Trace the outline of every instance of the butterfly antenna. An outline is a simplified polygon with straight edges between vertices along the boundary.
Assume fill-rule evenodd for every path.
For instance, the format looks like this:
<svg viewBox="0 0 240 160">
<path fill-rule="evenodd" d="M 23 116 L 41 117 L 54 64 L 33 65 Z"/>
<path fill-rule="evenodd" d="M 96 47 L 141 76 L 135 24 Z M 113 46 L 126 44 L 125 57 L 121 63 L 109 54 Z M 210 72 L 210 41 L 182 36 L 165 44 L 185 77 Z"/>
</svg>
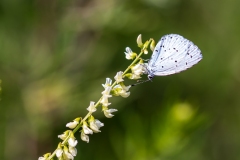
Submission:
<svg viewBox="0 0 240 160">
<path fill-rule="evenodd" d="M 130 85 L 132 86 L 136 86 L 136 85 L 144 83 L 150 81 L 149 79 L 147 80 L 145 80 L 137 83 L 135 84 Z"/>
</svg>

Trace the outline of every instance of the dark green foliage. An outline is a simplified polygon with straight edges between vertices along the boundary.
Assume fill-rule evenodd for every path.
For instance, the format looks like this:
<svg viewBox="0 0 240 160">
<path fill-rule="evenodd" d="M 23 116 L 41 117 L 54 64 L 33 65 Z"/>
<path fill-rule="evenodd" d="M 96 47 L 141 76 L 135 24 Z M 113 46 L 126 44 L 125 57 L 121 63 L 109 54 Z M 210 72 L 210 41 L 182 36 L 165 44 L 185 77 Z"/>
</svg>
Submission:
<svg viewBox="0 0 240 160">
<path fill-rule="evenodd" d="M 194 42 L 202 50 L 203 60 L 192 68 L 179 74 L 163 77 L 155 77 L 153 81 L 139 85 L 130 89 L 131 94 L 129 98 L 116 97 L 109 99 L 112 103 L 108 108 L 115 108 L 119 110 L 112 119 L 106 119 L 100 110 L 95 114 L 95 118 L 101 120 L 105 125 L 98 134 L 91 135 L 89 144 L 82 142 L 78 136 L 78 156 L 74 159 L 89 160 L 159 160 L 240 160 L 240 127 L 240 88 L 240 51 L 239 47 L 240 37 L 239 1 L 175 0 L 163 1 L 152 0 L 114 1 L 81 0 L 69 1 L 25 0 L 19 1 L 1 0 L 0 5 L 0 77 L 2 81 L 0 122 L 0 159 L 20 159 L 29 160 L 36 159 L 44 153 L 53 152 L 60 140 L 56 137 L 67 129 L 65 125 L 77 117 L 86 115 L 89 102 L 98 100 L 103 90 L 101 84 L 105 83 L 105 77 L 113 78 L 117 72 L 125 70 L 131 61 L 126 60 L 124 55 L 125 47 L 129 46 L 135 52 L 139 52 L 136 42 L 137 35 L 141 33 L 144 41 L 153 37 L 157 42 L 164 34 L 177 33 Z M 135 83 L 135 81 L 125 81 L 125 85 Z M 148 59 L 151 53 L 142 57 Z"/>
</svg>

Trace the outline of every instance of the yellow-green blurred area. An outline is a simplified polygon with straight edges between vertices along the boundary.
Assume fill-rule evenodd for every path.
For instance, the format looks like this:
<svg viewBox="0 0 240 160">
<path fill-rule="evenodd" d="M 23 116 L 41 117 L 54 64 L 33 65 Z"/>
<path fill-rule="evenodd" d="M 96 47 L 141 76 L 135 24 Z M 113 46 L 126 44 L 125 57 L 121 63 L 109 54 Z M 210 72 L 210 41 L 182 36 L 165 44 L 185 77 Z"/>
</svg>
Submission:
<svg viewBox="0 0 240 160">
<path fill-rule="evenodd" d="M 125 59 L 125 47 L 129 46 L 133 51 L 139 53 L 140 49 L 136 46 L 136 38 L 141 33 L 144 41 L 154 37 L 156 43 L 163 35 L 173 33 L 179 34 L 192 41 L 202 50 L 203 60 L 193 68 L 175 75 L 160 77 L 156 77 L 150 82 L 135 86 L 130 89 L 131 94 L 128 98 L 114 97 L 109 99 L 111 103 L 110 108 L 118 109 L 113 118 L 105 118 L 99 107 L 94 117 L 104 123 L 100 133 L 90 135 L 90 143 L 80 141 L 80 133 L 76 132 L 78 154 L 75 160 L 240 160 L 240 154 L 240 8 L 240 0 L 220 0 L 216 1 L 200 0 L 76 0 L 69 1 L 64 0 L 0 0 L 0 73 L 1 85 L 0 118 L 0 160 L 33 160 L 44 154 L 55 150 L 60 140 L 56 137 L 68 129 L 64 125 L 77 117 L 85 116 L 91 100 L 96 102 L 100 97 L 106 77 L 113 78 L 117 72 L 125 70 L 131 61 Z M 136 80 L 126 80 L 125 85 L 136 84 Z M 142 57 L 149 60 L 151 53 Z M 148 79 L 145 74 L 142 79 Z"/>
</svg>

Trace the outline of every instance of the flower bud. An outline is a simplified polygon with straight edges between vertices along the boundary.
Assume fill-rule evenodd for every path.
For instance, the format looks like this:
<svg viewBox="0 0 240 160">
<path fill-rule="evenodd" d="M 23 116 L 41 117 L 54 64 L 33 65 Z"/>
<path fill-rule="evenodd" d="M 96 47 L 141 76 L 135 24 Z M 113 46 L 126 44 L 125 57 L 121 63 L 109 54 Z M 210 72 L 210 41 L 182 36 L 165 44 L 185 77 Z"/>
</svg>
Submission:
<svg viewBox="0 0 240 160">
<path fill-rule="evenodd" d="M 152 39 L 150 46 L 150 48 L 153 52 L 155 48 L 155 41 Z"/>
<path fill-rule="evenodd" d="M 143 47 L 142 38 L 141 34 L 139 34 L 137 38 L 137 41 L 138 47 L 142 48 Z"/>
</svg>

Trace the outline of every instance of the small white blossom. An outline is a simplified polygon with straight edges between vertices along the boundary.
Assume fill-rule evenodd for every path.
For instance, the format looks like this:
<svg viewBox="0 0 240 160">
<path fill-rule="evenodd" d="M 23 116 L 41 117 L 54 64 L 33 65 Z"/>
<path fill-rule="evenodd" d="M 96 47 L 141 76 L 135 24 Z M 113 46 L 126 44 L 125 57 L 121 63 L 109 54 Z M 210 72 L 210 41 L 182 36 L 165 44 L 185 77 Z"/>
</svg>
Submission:
<svg viewBox="0 0 240 160">
<path fill-rule="evenodd" d="M 82 127 L 85 134 L 93 134 L 93 131 L 90 129 L 88 127 L 86 122 L 83 122 L 83 126 Z"/>
<path fill-rule="evenodd" d="M 60 134 L 62 135 L 58 135 L 58 139 L 59 138 L 63 140 L 65 140 L 66 137 L 68 137 L 64 134 Z"/>
<path fill-rule="evenodd" d="M 113 81 L 109 78 L 106 78 L 106 83 L 101 85 L 105 88 L 111 86 L 112 82 Z"/>
<path fill-rule="evenodd" d="M 104 106 L 108 106 L 112 103 L 108 103 L 108 101 L 109 95 L 103 95 L 101 100 L 100 103 Z"/>
<path fill-rule="evenodd" d="M 112 113 L 117 111 L 117 109 L 107 109 L 107 108 L 103 110 L 104 114 L 107 118 L 111 118 L 115 115 L 111 114 Z"/>
<path fill-rule="evenodd" d="M 132 52 L 132 50 L 128 47 L 126 47 L 126 52 L 123 53 L 125 53 L 126 59 L 131 60 L 129 59 L 133 59 L 138 55 L 136 53 Z"/>
<path fill-rule="evenodd" d="M 84 133 L 84 131 L 81 131 L 81 138 L 82 140 L 87 142 L 88 144 L 89 142 L 89 136 Z"/>
<path fill-rule="evenodd" d="M 100 132 L 102 132 L 98 129 L 101 129 L 99 128 L 105 125 L 98 120 L 96 119 L 93 120 L 88 123 L 90 123 L 90 127 L 95 133 Z"/>
<path fill-rule="evenodd" d="M 78 142 L 75 138 L 76 137 L 70 137 L 68 141 L 69 146 L 74 147 L 76 146 Z"/>
<path fill-rule="evenodd" d="M 76 127 L 79 122 L 75 121 L 71 122 L 70 122 L 66 124 L 66 128 L 67 127 L 72 129 Z"/>
<path fill-rule="evenodd" d="M 110 87 L 106 87 L 104 91 L 101 93 L 104 95 L 109 95 L 107 96 L 112 97 L 110 94 L 110 92 L 112 88 L 109 86 Z"/>
<path fill-rule="evenodd" d="M 131 73 L 130 79 L 140 79 L 142 77 L 140 75 L 132 74 Z"/>
<path fill-rule="evenodd" d="M 73 155 L 68 152 L 68 148 L 65 146 L 64 145 L 63 159 L 66 160 L 73 160 L 74 159 Z"/>
<path fill-rule="evenodd" d="M 144 73 L 145 72 L 145 68 L 143 64 L 138 64 L 134 66 L 131 68 L 133 74 L 138 75 L 140 75 Z"/>
<path fill-rule="evenodd" d="M 96 110 L 96 108 L 94 104 L 96 102 L 91 101 L 90 104 L 90 106 L 86 109 L 90 112 L 95 112 Z"/>
<path fill-rule="evenodd" d="M 128 89 L 131 87 L 127 87 L 123 85 L 124 87 L 123 89 L 122 85 L 117 85 L 113 88 L 114 91 L 114 95 L 119 96 L 119 95 L 125 98 L 127 98 L 130 94 L 130 92 L 125 92 L 129 90 Z"/>
<path fill-rule="evenodd" d="M 108 103 L 108 98 L 113 96 L 111 95 L 110 94 L 110 93 L 112 89 L 112 87 L 108 86 L 109 87 L 105 87 L 105 89 L 102 93 L 103 96 L 102 97 L 100 102 L 103 106 L 107 106 L 111 104 L 112 103 Z"/>
<path fill-rule="evenodd" d="M 77 154 L 77 149 L 74 147 L 69 146 L 69 152 L 73 155 L 71 156 L 76 156 Z"/>
<path fill-rule="evenodd" d="M 122 88 L 124 91 L 128 91 L 130 89 L 131 85 L 127 86 L 126 87 L 123 83 L 121 84 L 120 84 Z"/>
<path fill-rule="evenodd" d="M 119 93 L 121 97 L 122 96 L 123 98 L 127 98 L 130 94 L 130 92 L 125 92 L 123 89 L 122 92 Z"/>
<path fill-rule="evenodd" d="M 104 126 L 104 123 L 102 123 L 97 119 L 95 119 L 95 123 L 98 127 L 99 128 Z"/>
<path fill-rule="evenodd" d="M 142 77 L 140 75 L 144 74 L 142 73 L 147 73 L 146 69 L 146 65 L 141 63 L 140 63 L 136 65 L 132 67 L 131 66 L 132 74 L 128 74 L 127 76 L 131 79 L 138 79 Z"/>
<path fill-rule="evenodd" d="M 65 140 L 69 134 L 69 131 L 65 131 L 63 134 L 57 136 L 59 137 L 57 138 L 61 138 L 59 139 Z"/>
<path fill-rule="evenodd" d="M 60 148 L 59 147 L 56 151 L 56 155 L 58 158 L 62 157 L 63 150 Z"/>
<path fill-rule="evenodd" d="M 97 126 L 94 122 L 93 120 L 91 123 L 90 121 L 90 128 L 94 131 L 92 132 L 98 133 L 96 132 L 101 132 Z"/>
<path fill-rule="evenodd" d="M 41 157 L 38 158 L 38 160 L 48 160 L 48 158 L 51 154 L 52 153 L 47 153 L 45 154 Z"/>
<path fill-rule="evenodd" d="M 117 82 L 118 83 L 124 81 L 122 78 L 123 78 L 122 74 L 123 76 L 123 72 L 122 71 L 118 71 L 120 72 L 117 72 L 116 76 L 114 78 Z"/>
<path fill-rule="evenodd" d="M 74 122 L 70 122 L 66 124 L 66 127 L 73 129 L 74 128 L 77 126 L 77 123 L 78 125 L 81 118 L 77 118 L 72 121 Z"/>
</svg>

